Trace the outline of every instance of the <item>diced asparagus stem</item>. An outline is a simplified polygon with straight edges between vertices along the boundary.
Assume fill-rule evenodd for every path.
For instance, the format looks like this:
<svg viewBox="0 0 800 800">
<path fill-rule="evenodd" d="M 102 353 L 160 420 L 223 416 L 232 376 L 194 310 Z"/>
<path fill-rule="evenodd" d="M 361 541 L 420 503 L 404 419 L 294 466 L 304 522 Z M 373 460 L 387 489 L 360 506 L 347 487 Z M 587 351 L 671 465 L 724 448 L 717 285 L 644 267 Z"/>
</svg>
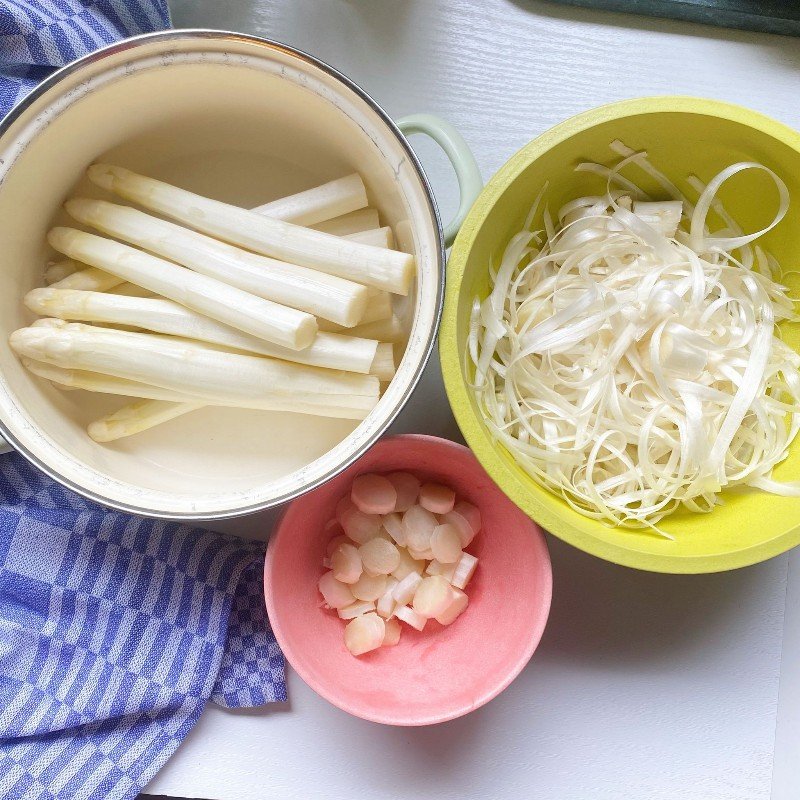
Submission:
<svg viewBox="0 0 800 800">
<path fill-rule="evenodd" d="M 268 256 L 401 294 L 408 293 L 415 269 L 414 258 L 408 254 L 341 239 L 322 232 L 305 228 L 206 198 L 119 167 L 97 163 L 88 169 L 90 181 L 131 201 L 183 223 L 199 231 Z"/>
<path fill-rule="evenodd" d="M 25 304 L 33 312 L 45 317 L 133 326 L 156 332 L 214 343 L 235 350 L 256 353 L 302 364 L 368 374 L 374 370 L 378 348 L 378 341 L 330 333 L 318 333 L 310 347 L 298 351 L 275 345 L 227 326 L 169 300 L 154 298 L 129 297 L 102 293 L 41 288 L 30 291 L 25 297 Z M 385 373 L 385 354 L 379 359 Z"/>
<path fill-rule="evenodd" d="M 48 235 L 48 240 L 55 249 L 71 257 L 135 283 L 212 318 L 255 336 L 292 349 L 301 349 L 310 345 L 317 332 L 317 321 L 308 314 L 258 297 L 163 259 L 147 254 L 127 245 L 70 228 L 53 228 Z"/>
</svg>

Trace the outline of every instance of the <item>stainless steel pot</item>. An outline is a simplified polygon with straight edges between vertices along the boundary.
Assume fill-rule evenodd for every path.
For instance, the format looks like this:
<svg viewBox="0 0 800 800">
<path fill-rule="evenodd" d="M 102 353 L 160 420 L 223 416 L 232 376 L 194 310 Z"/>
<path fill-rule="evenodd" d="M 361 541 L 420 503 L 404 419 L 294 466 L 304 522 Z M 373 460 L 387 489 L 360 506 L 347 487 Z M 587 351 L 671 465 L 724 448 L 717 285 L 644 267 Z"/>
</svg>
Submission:
<svg viewBox="0 0 800 800">
<path fill-rule="evenodd" d="M 0 431 L 15 449 L 62 484 L 106 505 L 142 514 L 177 519 L 226 518 L 283 503 L 330 479 L 366 450 L 383 433 L 413 392 L 431 351 L 442 303 L 445 250 L 481 186 L 476 164 L 460 136 L 448 124 L 424 114 L 394 123 L 376 102 L 346 77 L 309 55 L 265 39 L 220 31 L 185 30 L 150 34 L 126 40 L 80 59 L 50 77 L 7 116 L 0 127 L 0 234 L 2 238 L 0 312 L 5 334 L 0 345 Z M 25 371 L 6 343 L 9 332 L 31 321 L 21 302 L 25 291 L 41 284 L 44 265 L 51 256 L 44 241 L 48 227 L 63 220 L 63 200 L 74 193 L 98 195 L 82 176 L 87 165 L 100 158 L 242 206 L 255 205 L 353 171 L 361 172 L 384 223 L 393 226 L 400 249 L 415 253 L 419 272 L 413 293 L 395 308 L 405 329 L 398 372 L 375 409 L 361 424 L 295 414 L 207 408 L 113 445 L 95 444 L 84 432 L 89 420 L 124 403 L 118 398 L 61 391 Z M 456 219 L 443 232 L 432 191 L 404 133 L 425 132 L 439 142 L 452 161 L 461 187 L 461 206 Z"/>
</svg>

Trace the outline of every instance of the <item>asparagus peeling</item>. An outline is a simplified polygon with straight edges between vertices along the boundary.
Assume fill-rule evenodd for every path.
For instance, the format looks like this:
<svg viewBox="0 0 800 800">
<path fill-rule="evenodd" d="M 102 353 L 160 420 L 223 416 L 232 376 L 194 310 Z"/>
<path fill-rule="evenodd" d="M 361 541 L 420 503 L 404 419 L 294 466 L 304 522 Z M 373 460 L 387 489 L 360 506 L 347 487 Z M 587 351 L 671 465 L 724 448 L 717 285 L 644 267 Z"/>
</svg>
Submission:
<svg viewBox="0 0 800 800">
<path fill-rule="evenodd" d="M 268 256 L 404 295 L 408 293 L 414 273 L 415 263 L 412 255 L 396 251 L 383 249 L 339 238 L 326 233 L 305 228 L 201 196 L 125 169 L 105 164 L 96 164 L 89 167 L 87 174 L 93 183 L 122 197 L 178 221 L 198 231 Z"/>
<path fill-rule="evenodd" d="M 117 242 L 71 228 L 53 228 L 48 235 L 48 242 L 59 252 L 141 286 L 178 303 L 245 332 L 291 349 L 303 349 L 311 344 L 317 332 L 317 321 L 309 314 L 260 298 L 207 276 Z M 64 280 L 70 281 L 77 273 Z"/>
</svg>

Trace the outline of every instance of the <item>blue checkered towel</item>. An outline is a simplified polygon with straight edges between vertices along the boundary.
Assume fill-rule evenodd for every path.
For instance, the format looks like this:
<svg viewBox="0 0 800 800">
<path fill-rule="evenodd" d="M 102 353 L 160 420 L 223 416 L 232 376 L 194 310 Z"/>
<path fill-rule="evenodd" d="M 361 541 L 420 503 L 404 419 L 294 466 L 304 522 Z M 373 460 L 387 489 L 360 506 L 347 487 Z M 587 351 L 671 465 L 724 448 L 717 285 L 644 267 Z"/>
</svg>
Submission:
<svg viewBox="0 0 800 800">
<path fill-rule="evenodd" d="M 210 699 L 226 707 L 254 706 L 286 698 L 282 656 L 270 629 L 264 609 L 262 574 L 263 545 L 176 524 L 109 511 L 59 486 L 15 454 L 0 456 L 0 797 L 4 800 L 124 800 L 135 797 L 176 749 Z M 52 69 L 119 37 L 163 27 L 170 22 L 164 0 L 0 0 L 0 113 L 4 113 Z"/>
</svg>

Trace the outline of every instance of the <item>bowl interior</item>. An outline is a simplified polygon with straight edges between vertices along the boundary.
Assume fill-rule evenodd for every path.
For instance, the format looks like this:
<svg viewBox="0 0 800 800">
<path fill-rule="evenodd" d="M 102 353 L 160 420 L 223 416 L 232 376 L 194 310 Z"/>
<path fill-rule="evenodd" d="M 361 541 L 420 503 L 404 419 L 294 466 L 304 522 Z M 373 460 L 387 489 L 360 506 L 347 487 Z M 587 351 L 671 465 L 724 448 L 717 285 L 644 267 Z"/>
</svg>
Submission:
<svg viewBox="0 0 800 800">
<path fill-rule="evenodd" d="M 617 104 L 580 115 L 545 133 L 513 157 L 491 181 L 466 222 L 449 262 L 445 317 L 441 337 L 442 359 L 448 393 L 462 431 L 489 473 L 516 503 L 551 532 L 593 553 L 630 566 L 663 571 L 702 572 L 741 566 L 777 554 L 800 541 L 800 502 L 760 492 L 724 494 L 724 504 L 709 515 L 678 513 L 664 521 L 661 527 L 676 537 L 673 542 L 649 533 L 617 529 L 579 515 L 562 500 L 534 483 L 516 464 L 508 452 L 492 442 L 467 383 L 473 374 L 465 358 L 470 309 L 473 299 L 488 294 L 488 265 L 499 257 L 510 237 L 520 229 L 535 197 L 547 181 L 549 207 L 555 212 L 567 199 L 604 192 L 605 180 L 573 169 L 580 161 L 614 162 L 608 144 L 617 138 L 633 148 L 647 150 L 652 162 L 691 197 L 695 196 L 685 180 L 692 173 L 707 182 L 723 168 L 737 161 L 757 161 L 771 168 L 787 183 L 792 199 L 787 218 L 761 241 L 787 272 L 798 268 L 800 248 L 800 136 L 776 122 L 735 106 L 686 98 L 655 98 Z M 745 230 L 758 230 L 772 219 L 777 206 L 777 191 L 764 172 L 750 171 L 737 175 L 722 187 L 719 197 Z M 794 441 L 789 458 L 775 471 L 779 480 L 800 478 L 800 441 Z M 625 173 L 656 197 L 663 196 L 649 177 L 631 168 Z M 800 347 L 800 325 L 783 324 L 782 337 L 795 348 Z M 796 276 L 786 277 L 790 287 Z"/>
<path fill-rule="evenodd" d="M 212 516 L 239 512 L 286 498 L 322 477 L 364 447 L 387 423 L 423 364 L 437 315 L 440 286 L 437 224 L 420 175 L 399 140 L 365 100 L 319 67 L 284 50 L 240 37 L 142 41 L 131 49 L 107 54 L 67 76 L 21 115 L 0 140 L 0 234 L 5 244 L 0 254 L 2 341 L 0 352 L 0 416 L 13 441 L 76 488 L 91 491 L 107 502 L 164 515 Z M 60 207 L 70 195 L 103 196 L 83 178 L 85 167 L 100 158 L 227 202 L 248 208 L 358 170 L 365 177 L 371 202 L 396 232 L 400 248 L 418 255 L 419 279 L 411 295 L 396 302 L 407 336 L 397 347 L 396 358 L 404 357 L 395 380 L 369 419 L 363 423 L 294 414 L 207 408 L 112 445 L 95 445 L 84 432 L 87 422 L 129 401 L 82 392 L 62 392 L 24 371 L 6 343 L 7 334 L 33 320 L 21 302 L 25 291 L 42 284 L 45 263 L 55 255 L 45 246 L 45 233 L 52 224 L 73 224 Z"/>
<path fill-rule="evenodd" d="M 399 725 L 423 725 L 457 717 L 485 703 L 506 687 L 526 664 L 540 639 L 549 612 L 552 570 L 542 532 L 498 490 L 467 448 L 439 438 L 409 435 L 382 440 L 350 468 L 328 484 L 292 503 L 273 534 L 266 559 L 265 582 L 270 620 L 287 659 L 309 685 L 329 701 L 352 714 L 375 721 Z M 331 533 L 324 531 L 339 499 L 347 493 L 355 476 L 364 472 L 386 472 L 404 470 L 448 484 L 482 511 L 483 529 L 469 549 L 479 558 L 478 570 L 467 588 L 470 604 L 462 616 L 448 628 L 430 620 L 422 633 L 403 625 L 400 644 L 354 658 L 343 645 L 344 623 L 335 613 L 321 609 L 317 583 L 324 571 L 320 564 Z"/>
</svg>

